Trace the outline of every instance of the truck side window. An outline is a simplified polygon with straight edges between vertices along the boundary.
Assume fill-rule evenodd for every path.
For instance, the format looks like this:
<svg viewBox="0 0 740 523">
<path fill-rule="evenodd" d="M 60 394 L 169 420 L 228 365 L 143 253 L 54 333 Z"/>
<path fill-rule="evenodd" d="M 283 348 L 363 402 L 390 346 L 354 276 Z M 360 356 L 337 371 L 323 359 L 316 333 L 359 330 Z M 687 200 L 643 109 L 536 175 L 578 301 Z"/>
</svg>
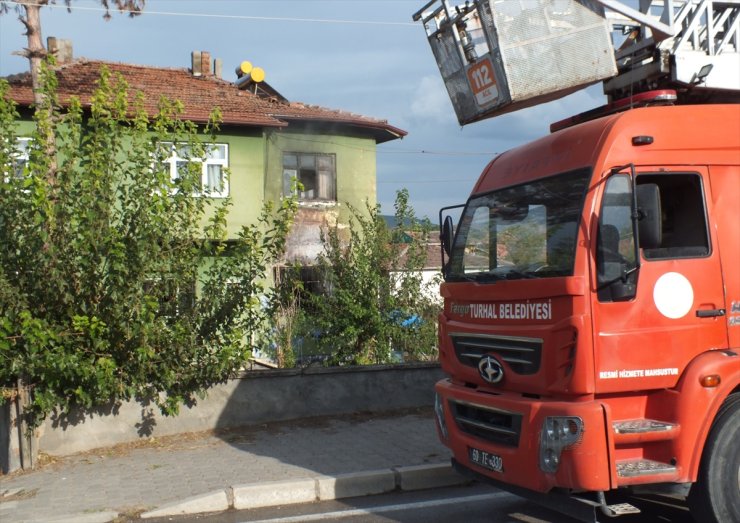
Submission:
<svg viewBox="0 0 740 523">
<path fill-rule="evenodd" d="M 607 180 L 599 220 L 597 235 L 596 264 L 597 272 L 598 296 L 600 301 L 619 301 L 633 298 L 636 282 L 634 236 L 631 214 L 632 204 L 632 190 L 630 177 L 626 175 L 615 175 Z"/>
<path fill-rule="evenodd" d="M 700 175 L 694 174 L 660 173 L 662 174 L 642 174 L 637 177 L 637 185 L 648 183 L 656 184 L 660 190 L 662 240 L 658 247 L 643 250 L 643 255 L 646 260 L 653 260 L 698 257 L 708 256 L 710 252 L 706 214 Z"/>
</svg>

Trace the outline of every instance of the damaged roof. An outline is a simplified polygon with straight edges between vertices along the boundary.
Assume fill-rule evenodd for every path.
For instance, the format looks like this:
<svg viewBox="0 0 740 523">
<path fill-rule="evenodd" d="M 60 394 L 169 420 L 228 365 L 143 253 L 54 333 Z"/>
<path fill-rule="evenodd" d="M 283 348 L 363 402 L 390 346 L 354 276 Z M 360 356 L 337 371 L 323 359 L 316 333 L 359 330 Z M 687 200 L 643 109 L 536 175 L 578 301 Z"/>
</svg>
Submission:
<svg viewBox="0 0 740 523">
<path fill-rule="evenodd" d="M 268 85 L 264 84 L 259 94 L 238 88 L 236 84 L 211 75 L 194 76 L 189 68 L 166 68 L 82 59 L 81 58 L 55 67 L 58 81 L 58 95 L 61 103 L 66 104 L 72 96 L 78 97 L 84 107 L 89 107 L 93 91 L 100 76 L 101 68 L 105 65 L 114 76 L 119 72 L 129 86 L 131 99 L 137 91 L 144 94 L 144 108 L 152 116 L 156 114 L 158 103 L 161 97 L 180 101 L 185 108 L 181 118 L 198 123 L 206 123 L 213 108 L 220 108 L 223 125 L 278 128 L 283 128 L 303 123 L 333 128 L 335 132 L 344 132 L 372 136 L 378 144 L 406 136 L 406 131 L 393 126 L 386 121 L 343 111 L 288 101 Z M 18 105 L 27 106 L 34 104 L 30 72 L 7 77 L 10 87 L 9 95 Z"/>
</svg>

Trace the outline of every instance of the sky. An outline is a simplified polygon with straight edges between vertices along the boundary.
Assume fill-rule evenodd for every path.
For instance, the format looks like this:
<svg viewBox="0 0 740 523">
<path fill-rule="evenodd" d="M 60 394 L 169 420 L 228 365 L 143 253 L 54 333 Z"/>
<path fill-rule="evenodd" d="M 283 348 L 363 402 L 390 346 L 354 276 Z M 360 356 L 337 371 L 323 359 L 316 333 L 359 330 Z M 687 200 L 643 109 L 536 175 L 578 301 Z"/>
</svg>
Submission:
<svg viewBox="0 0 740 523">
<path fill-rule="evenodd" d="M 105 22 L 99 1 L 73 0 L 69 13 L 61 0 L 58 6 L 42 7 L 41 20 L 44 43 L 49 36 L 73 40 L 74 57 L 162 67 L 190 67 L 191 51 L 209 51 L 212 58 L 222 58 L 224 79 L 237 79 L 234 70 L 244 59 L 265 70 L 265 81 L 290 100 L 382 119 L 408 132 L 407 137 L 377 146 L 377 191 L 383 214 L 392 214 L 396 190 L 407 188 L 417 215 L 437 222 L 439 207 L 463 204 L 482 169 L 498 154 L 548 133 L 551 123 L 606 103 L 600 84 L 549 103 L 461 127 L 457 121 L 421 23 L 412 21 L 412 15 L 426 4 L 424 0 L 147 0 L 144 15 L 133 18 L 114 12 L 110 20 Z M 0 16 L 0 77 L 28 70 L 28 61 L 13 54 L 26 46 L 24 29 L 13 10 Z"/>
</svg>

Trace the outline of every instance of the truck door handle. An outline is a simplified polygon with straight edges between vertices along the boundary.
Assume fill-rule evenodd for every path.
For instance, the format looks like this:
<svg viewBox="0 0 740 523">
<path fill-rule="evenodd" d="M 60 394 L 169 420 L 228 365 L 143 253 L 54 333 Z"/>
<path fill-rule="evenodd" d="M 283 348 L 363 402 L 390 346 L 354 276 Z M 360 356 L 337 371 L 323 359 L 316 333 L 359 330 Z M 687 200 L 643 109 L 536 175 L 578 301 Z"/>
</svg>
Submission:
<svg viewBox="0 0 740 523">
<path fill-rule="evenodd" d="M 717 317 L 724 316 L 727 310 L 724 309 L 708 309 L 704 310 L 696 310 L 696 316 L 700 318 L 713 317 Z"/>
</svg>

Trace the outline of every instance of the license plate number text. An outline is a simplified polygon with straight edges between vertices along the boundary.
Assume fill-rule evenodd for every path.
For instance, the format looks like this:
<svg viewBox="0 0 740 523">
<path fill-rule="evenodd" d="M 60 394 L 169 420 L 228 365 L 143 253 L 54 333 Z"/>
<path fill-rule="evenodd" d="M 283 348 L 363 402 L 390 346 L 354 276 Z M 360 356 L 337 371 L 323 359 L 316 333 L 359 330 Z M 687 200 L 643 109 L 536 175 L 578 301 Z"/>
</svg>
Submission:
<svg viewBox="0 0 740 523">
<path fill-rule="evenodd" d="M 469 458 L 471 462 L 484 468 L 497 472 L 503 472 L 503 461 L 501 457 L 497 455 L 471 447 L 469 450 Z"/>
</svg>

